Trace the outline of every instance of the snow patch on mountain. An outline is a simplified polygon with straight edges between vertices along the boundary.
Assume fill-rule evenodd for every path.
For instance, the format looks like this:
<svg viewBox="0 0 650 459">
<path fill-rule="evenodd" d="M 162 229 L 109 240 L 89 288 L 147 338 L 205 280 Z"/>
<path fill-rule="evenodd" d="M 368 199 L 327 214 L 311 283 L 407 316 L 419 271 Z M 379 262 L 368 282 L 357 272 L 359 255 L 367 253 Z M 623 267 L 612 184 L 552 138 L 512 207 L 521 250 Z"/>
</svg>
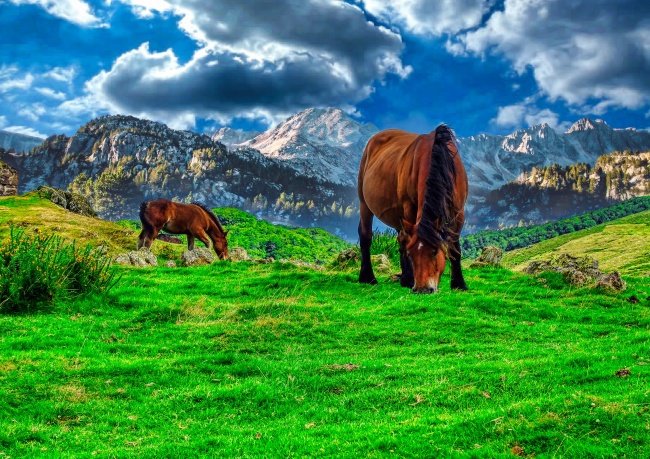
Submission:
<svg viewBox="0 0 650 459">
<path fill-rule="evenodd" d="M 332 108 L 321 109 L 314 108 L 303 111 L 289 118 L 274 128 L 232 147 L 246 147 L 255 149 L 265 156 L 279 161 L 304 175 L 337 184 L 355 186 L 362 152 L 369 138 L 380 130 L 371 123 L 362 124 L 352 119 L 340 109 Z"/>
</svg>

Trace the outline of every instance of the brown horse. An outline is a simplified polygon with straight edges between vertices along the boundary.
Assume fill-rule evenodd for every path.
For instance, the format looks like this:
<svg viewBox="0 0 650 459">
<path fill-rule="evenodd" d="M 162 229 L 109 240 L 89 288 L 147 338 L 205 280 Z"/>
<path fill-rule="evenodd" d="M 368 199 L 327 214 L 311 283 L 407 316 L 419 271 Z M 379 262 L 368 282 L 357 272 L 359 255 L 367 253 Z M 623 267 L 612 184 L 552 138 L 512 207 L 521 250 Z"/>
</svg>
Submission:
<svg viewBox="0 0 650 459">
<path fill-rule="evenodd" d="M 161 229 L 173 234 L 183 234 L 187 236 L 189 250 L 193 250 L 195 237 L 204 243 L 208 248 L 213 247 L 218 257 L 222 260 L 228 258 L 228 246 L 226 237 L 229 232 L 224 230 L 218 218 L 208 207 L 198 203 L 186 204 L 177 203 L 163 198 L 141 203 L 139 213 L 142 224 L 142 231 L 138 238 L 138 250 L 143 246 L 149 248 Z"/>
<path fill-rule="evenodd" d="M 372 240 L 372 224 L 374 215 L 387 225 L 399 231 L 397 239 L 400 247 L 401 285 L 411 287 L 414 293 L 428 293 L 437 292 L 440 278 L 445 268 L 447 255 L 451 261 L 451 289 L 467 289 L 461 270 L 459 237 L 464 223 L 464 207 L 468 192 L 467 176 L 458 151 L 453 131 L 443 124 L 428 134 L 419 135 L 395 129 L 379 132 L 369 140 L 362 156 L 358 180 L 358 191 L 360 202 L 360 215 L 359 234 L 362 259 L 359 279 L 361 283 L 377 284 L 370 260 L 370 247 Z"/>
</svg>

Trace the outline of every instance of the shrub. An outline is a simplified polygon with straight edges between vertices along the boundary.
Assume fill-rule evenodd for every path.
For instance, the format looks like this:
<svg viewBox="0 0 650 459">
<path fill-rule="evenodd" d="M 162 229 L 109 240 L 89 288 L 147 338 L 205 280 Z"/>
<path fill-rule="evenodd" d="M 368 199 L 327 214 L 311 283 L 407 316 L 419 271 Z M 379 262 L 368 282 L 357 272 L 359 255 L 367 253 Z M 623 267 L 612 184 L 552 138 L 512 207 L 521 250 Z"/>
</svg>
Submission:
<svg viewBox="0 0 650 459">
<path fill-rule="evenodd" d="M 61 300 L 96 292 L 105 292 L 114 286 L 118 279 L 110 268 L 111 260 L 92 247 L 79 248 L 73 243 L 68 245 L 60 236 L 39 234 L 29 235 L 12 227 L 9 239 L 0 248 L 0 313 L 31 312 Z"/>
</svg>

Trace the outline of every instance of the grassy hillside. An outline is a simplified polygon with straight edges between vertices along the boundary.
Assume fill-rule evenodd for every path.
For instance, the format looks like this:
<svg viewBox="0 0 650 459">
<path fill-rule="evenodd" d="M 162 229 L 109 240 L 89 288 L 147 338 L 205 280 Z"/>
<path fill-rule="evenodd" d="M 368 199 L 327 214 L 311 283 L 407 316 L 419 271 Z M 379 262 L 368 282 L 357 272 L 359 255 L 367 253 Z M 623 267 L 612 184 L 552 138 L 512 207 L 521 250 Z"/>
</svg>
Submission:
<svg viewBox="0 0 650 459">
<path fill-rule="evenodd" d="M 110 255 L 136 249 L 140 225 L 140 221 L 123 221 L 113 222 L 81 216 L 67 211 L 32 193 L 16 197 L 0 198 L 0 240 L 6 238 L 11 226 L 47 233 L 56 233 L 70 240 L 75 240 L 80 244 L 91 244 L 95 246 L 106 246 Z M 319 228 L 306 229 L 276 226 L 237 209 L 214 209 L 229 232 L 229 247 L 244 247 L 253 258 L 261 258 L 272 257 L 276 259 L 296 258 L 311 262 L 326 262 L 342 250 L 350 246 L 347 242 Z M 171 244 L 155 241 L 152 247 L 153 253 L 164 259 L 177 257 L 187 246 Z M 197 242 L 197 246 L 202 247 L 202 243 Z"/>
<path fill-rule="evenodd" d="M 600 268 L 606 271 L 617 270 L 624 274 L 635 275 L 641 275 L 650 272 L 650 211 L 646 211 L 580 231 L 563 235 L 534 245 L 529 248 L 515 250 L 504 254 L 503 265 L 514 270 L 522 270 L 531 260 L 540 259 L 549 259 L 551 255 L 563 252 L 567 252 L 573 255 L 588 255 L 598 260 Z"/>
<path fill-rule="evenodd" d="M 621 294 L 610 294 L 586 287 L 570 287 L 554 272 L 533 277 L 503 269 L 465 269 L 468 292 L 450 292 L 448 273 L 443 278 L 439 295 L 414 295 L 382 274 L 376 286 L 357 284 L 356 272 L 318 271 L 291 265 L 218 262 L 198 268 L 116 268 L 123 277 L 111 292 L 57 304 L 49 314 L 0 315 L 0 456 L 33 458 L 122 457 L 157 458 L 194 457 L 463 457 L 474 458 L 551 457 L 650 457 L 648 387 L 650 380 L 650 279 L 631 271 L 625 277 L 629 289 Z M 0 200 L 0 222 L 20 222 L 18 214 L 31 218 L 27 206 L 45 212 L 50 225 L 59 226 L 49 206 L 39 201 L 22 207 L 14 200 Z M 646 225 L 645 213 L 620 226 Z M 626 301 L 634 294 L 641 302 Z"/>
</svg>

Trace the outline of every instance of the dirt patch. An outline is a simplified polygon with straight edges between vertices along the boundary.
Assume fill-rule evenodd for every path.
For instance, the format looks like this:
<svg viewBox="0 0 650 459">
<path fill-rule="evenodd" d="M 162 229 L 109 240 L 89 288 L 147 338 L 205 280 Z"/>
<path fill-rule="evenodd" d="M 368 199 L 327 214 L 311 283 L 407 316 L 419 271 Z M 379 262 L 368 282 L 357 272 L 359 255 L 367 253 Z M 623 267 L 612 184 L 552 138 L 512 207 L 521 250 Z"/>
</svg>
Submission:
<svg viewBox="0 0 650 459">
<path fill-rule="evenodd" d="M 615 375 L 619 377 L 620 378 L 625 378 L 631 376 L 631 371 L 627 368 L 623 368 L 615 372 Z"/>
<path fill-rule="evenodd" d="M 359 365 L 348 363 L 346 364 L 340 364 L 326 365 L 325 368 L 331 371 L 349 371 L 347 372 L 353 371 L 359 368 Z"/>
</svg>

